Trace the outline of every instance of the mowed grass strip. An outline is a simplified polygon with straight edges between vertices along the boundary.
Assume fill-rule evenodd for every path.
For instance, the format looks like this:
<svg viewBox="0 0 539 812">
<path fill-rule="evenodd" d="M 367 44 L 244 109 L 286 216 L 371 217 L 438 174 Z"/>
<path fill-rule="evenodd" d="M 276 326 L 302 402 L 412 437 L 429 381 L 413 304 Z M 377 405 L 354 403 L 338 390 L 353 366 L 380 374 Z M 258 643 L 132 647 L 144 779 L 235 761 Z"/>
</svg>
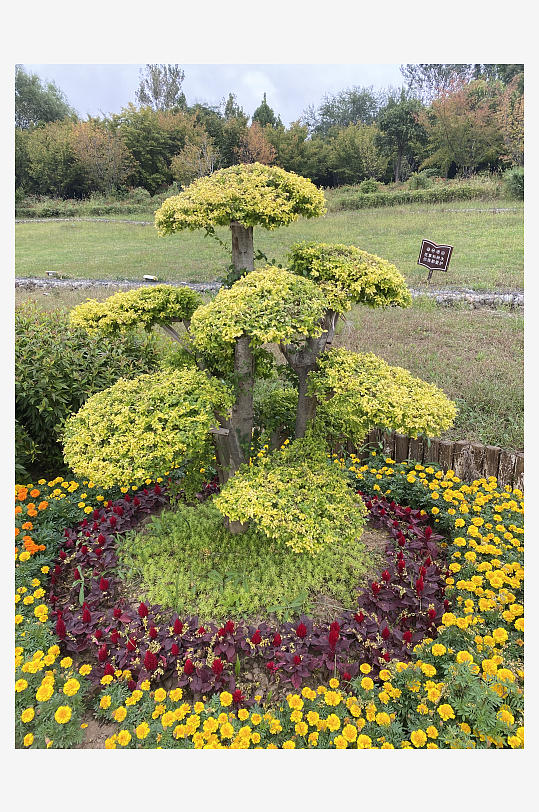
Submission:
<svg viewBox="0 0 539 812">
<path fill-rule="evenodd" d="M 448 273 L 434 271 L 431 286 L 451 289 L 465 287 L 479 291 L 524 289 L 524 242 L 523 205 L 515 205 L 505 211 L 498 211 L 481 202 L 472 201 L 466 204 L 420 206 L 408 205 L 393 208 L 334 213 L 312 220 L 302 219 L 272 232 L 255 227 L 254 245 L 270 259 L 286 266 L 286 253 L 292 243 L 301 240 L 350 244 L 389 260 L 403 273 L 410 288 L 427 289 L 428 269 L 417 264 L 422 238 L 454 246 Z M 211 282 L 223 277 L 230 262 L 230 253 L 202 231 L 181 233 L 170 237 L 159 237 L 153 225 L 140 225 L 141 220 L 153 220 L 152 212 L 134 217 L 139 223 L 128 223 L 112 220 L 20 223 L 16 225 L 16 276 L 21 277 L 46 277 L 46 271 L 56 271 L 71 279 L 139 280 L 147 273 L 165 282 Z M 230 247 L 230 231 L 226 228 L 217 228 L 217 236 Z"/>
</svg>

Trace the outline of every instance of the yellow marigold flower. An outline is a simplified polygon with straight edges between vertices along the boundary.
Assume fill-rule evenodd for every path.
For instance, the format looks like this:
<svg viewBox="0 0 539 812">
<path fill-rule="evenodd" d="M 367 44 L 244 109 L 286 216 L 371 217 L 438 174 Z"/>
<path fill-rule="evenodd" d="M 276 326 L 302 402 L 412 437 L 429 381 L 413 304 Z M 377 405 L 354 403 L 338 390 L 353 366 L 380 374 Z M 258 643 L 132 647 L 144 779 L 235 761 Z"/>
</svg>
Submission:
<svg viewBox="0 0 539 812">
<path fill-rule="evenodd" d="M 410 738 L 413 745 L 418 748 L 424 746 L 427 740 L 427 735 L 423 730 L 419 729 L 411 732 Z"/>
<path fill-rule="evenodd" d="M 283 749 L 295 749 L 296 746 L 294 741 L 290 740 L 288 740 L 283 743 L 282 748 Z"/>
<path fill-rule="evenodd" d="M 31 721 L 34 718 L 35 714 L 34 708 L 28 708 L 22 712 L 21 717 L 20 717 L 23 723 L 27 723 Z"/>
<path fill-rule="evenodd" d="M 183 695 L 183 692 L 181 688 L 178 688 L 171 690 L 169 694 L 169 698 L 173 701 L 176 702 L 182 699 Z M 141 688 L 143 687 L 145 683 L 141 684 Z"/>
<path fill-rule="evenodd" d="M 45 702 L 49 700 L 52 696 L 54 692 L 54 688 L 50 684 L 46 684 L 39 687 L 36 693 L 36 700 L 39 702 Z"/>
<path fill-rule="evenodd" d="M 366 716 L 368 721 L 370 722 L 374 721 L 376 714 L 376 707 L 373 702 L 370 702 L 366 707 Z"/>
<path fill-rule="evenodd" d="M 123 722 L 127 715 L 127 710 L 125 707 L 121 706 L 115 710 L 112 715 L 113 719 L 118 722 Z"/>
<path fill-rule="evenodd" d="M 241 721 L 246 721 L 249 717 L 249 712 L 246 708 L 241 708 L 238 712 L 238 719 Z"/>
<path fill-rule="evenodd" d="M 389 681 L 391 678 L 391 674 L 388 669 L 383 669 L 379 672 L 379 676 L 382 681 Z"/>
<path fill-rule="evenodd" d="M 288 701 L 289 708 L 296 710 L 300 710 L 304 707 L 304 703 L 300 696 L 296 694 L 289 696 Z"/>
<path fill-rule="evenodd" d="M 436 668 L 430 664 L 426 663 L 421 664 L 421 669 L 423 672 L 427 677 L 431 677 L 436 675 Z"/>
<path fill-rule="evenodd" d="M 332 732 L 334 732 L 340 728 L 341 722 L 339 718 L 336 714 L 330 714 L 326 720 L 327 728 Z"/>
<path fill-rule="evenodd" d="M 132 738 L 130 732 L 127 730 L 123 730 L 118 733 L 117 741 L 120 745 L 124 747 L 128 745 Z"/>
<path fill-rule="evenodd" d="M 92 666 L 85 664 L 79 669 L 79 675 L 80 673 L 83 677 L 84 676 L 88 675 L 91 671 L 92 670 Z"/>
<path fill-rule="evenodd" d="M 519 736 L 509 736 L 507 740 L 507 741 L 511 748 L 516 749 L 514 748 L 519 748 L 523 746 L 523 742 L 521 740 Z"/>
<path fill-rule="evenodd" d="M 230 693 L 225 691 L 220 694 L 220 702 L 221 706 L 226 707 L 230 706 L 232 702 L 232 696 Z"/>
<path fill-rule="evenodd" d="M 361 681 L 361 686 L 364 690 L 369 691 L 373 689 L 374 687 L 374 683 L 372 679 L 368 677 L 364 677 Z"/>
<path fill-rule="evenodd" d="M 423 703 L 422 703 L 417 706 L 416 711 L 421 714 L 424 715 L 429 714 L 429 710 L 427 706 Z"/>
<path fill-rule="evenodd" d="M 457 653 L 456 658 L 456 662 L 460 664 L 465 663 L 469 663 L 473 662 L 473 656 L 467 651 L 462 650 Z"/>
<path fill-rule="evenodd" d="M 368 736 L 364 734 L 359 734 L 357 740 L 357 749 L 372 749 L 372 739 Z"/>
<path fill-rule="evenodd" d="M 308 724 L 302 721 L 299 721 L 295 726 L 295 732 L 302 737 L 306 735 L 308 731 Z"/>
<path fill-rule="evenodd" d="M 64 686 L 63 691 L 67 696 L 71 697 L 77 693 L 80 688 L 80 683 L 75 678 L 71 678 L 66 682 Z"/>
<path fill-rule="evenodd" d="M 522 617 L 520 618 L 519 618 L 515 621 L 514 626 L 515 627 L 517 631 L 522 632 L 524 631 L 524 618 Z"/>
<path fill-rule="evenodd" d="M 438 736 L 438 731 L 436 727 L 432 725 L 428 727 L 427 726 L 426 732 L 427 736 L 431 738 L 437 738 Z"/>
<path fill-rule="evenodd" d="M 325 703 L 330 706 L 337 706 L 341 701 L 342 697 L 340 693 L 333 691 L 327 691 L 324 697 Z M 368 677 L 363 679 L 369 679 Z"/>
<path fill-rule="evenodd" d="M 110 695 L 106 695 L 101 698 L 100 702 L 100 706 L 102 709 L 106 709 L 110 706 L 111 702 L 112 701 Z"/>
<path fill-rule="evenodd" d="M 227 722 L 221 726 L 220 730 L 221 738 L 232 738 L 234 735 L 234 730 L 233 725 Z"/>
<path fill-rule="evenodd" d="M 320 718 L 318 712 L 313 711 L 309 711 L 306 717 L 308 724 L 312 726 L 316 726 Z"/>
<path fill-rule="evenodd" d="M 363 674 L 369 674 L 371 671 L 372 670 L 370 665 L 366 663 L 363 663 L 360 667 L 359 671 L 360 670 Z"/>
<path fill-rule="evenodd" d="M 333 741 L 333 743 L 336 749 L 346 749 L 348 745 L 348 743 L 346 739 L 343 735 L 339 734 Z"/>
<path fill-rule="evenodd" d="M 26 734 L 24 738 L 23 743 L 25 747 L 30 747 L 34 741 L 34 737 L 32 733 L 28 733 L 30 734 Z"/>
<path fill-rule="evenodd" d="M 497 666 L 493 659 L 483 659 L 481 665 L 483 670 L 485 674 L 490 675 L 495 675 L 497 671 Z"/>
<path fill-rule="evenodd" d="M 445 646 L 441 644 L 434 644 L 431 649 L 433 655 L 436 656 L 441 656 L 445 654 L 447 650 Z"/>
<path fill-rule="evenodd" d="M 161 723 L 164 729 L 170 726 L 175 722 L 175 713 L 172 711 L 168 711 L 163 714 L 161 718 Z"/>
<path fill-rule="evenodd" d="M 389 726 L 391 723 L 391 719 L 389 715 L 385 712 L 381 712 L 376 715 L 376 723 L 381 726 Z"/>
<path fill-rule="evenodd" d="M 329 684 L 330 688 L 335 689 L 339 687 L 339 680 L 335 678 L 331 678 L 333 679 L 330 679 Z"/>
<path fill-rule="evenodd" d="M 427 689 L 427 696 L 429 700 L 430 701 L 435 703 L 436 702 L 440 699 L 441 693 L 436 687 L 432 687 Z"/>
<path fill-rule="evenodd" d="M 438 713 L 443 721 L 447 721 L 451 718 L 455 718 L 454 712 L 452 708 L 449 704 L 442 704 L 437 709 Z"/>
<path fill-rule="evenodd" d="M 399 674 L 408 668 L 408 664 L 404 662 L 398 662 L 396 665 L 396 669 Z"/>
<path fill-rule="evenodd" d="M 471 729 L 469 725 L 466 723 L 462 723 L 461 722 L 460 727 L 464 733 L 469 734 L 471 733 Z"/>
<path fill-rule="evenodd" d="M 135 730 L 138 739 L 144 739 L 148 736 L 150 729 L 146 722 L 141 722 L 143 723 L 139 724 Z"/>
<path fill-rule="evenodd" d="M 457 620 L 456 616 L 452 613 L 447 612 L 442 615 L 442 621 L 443 625 L 448 626 L 455 625 Z"/>
<path fill-rule="evenodd" d="M 64 657 L 60 662 L 61 667 L 64 668 L 70 668 L 73 663 L 73 661 L 71 657 Z"/>
<path fill-rule="evenodd" d="M 166 700 L 167 692 L 162 688 L 160 688 L 155 691 L 154 697 L 154 701 L 157 702 L 162 702 L 165 698 Z"/>
<path fill-rule="evenodd" d="M 109 674 L 102 677 L 101 681 L 100 681 L 102 685 L 109 685 L 112 681 L 113 683 L 113 676 Z"/>
<path fill-rule="evenodd" d="M 254 713 L 251 717 L 251 723 L 254 725 L 258 725 L 262 721 L 262 717 L 260 714 Z"/>
<path fill-rule="evenodd" d="M 269 728 L 270 734 L 274 734 L 278 733 L 282 731 L 282 727 L 278 719 L 273 719 L 270 723 Z"/>
<path fill-rule="evenodd" d="M 298 710 L 293 710 L 290 716 L 290 720 L 293 722 L 299 722 L 303 719 L 303 715 L 302 711 Z"/>
</svg>

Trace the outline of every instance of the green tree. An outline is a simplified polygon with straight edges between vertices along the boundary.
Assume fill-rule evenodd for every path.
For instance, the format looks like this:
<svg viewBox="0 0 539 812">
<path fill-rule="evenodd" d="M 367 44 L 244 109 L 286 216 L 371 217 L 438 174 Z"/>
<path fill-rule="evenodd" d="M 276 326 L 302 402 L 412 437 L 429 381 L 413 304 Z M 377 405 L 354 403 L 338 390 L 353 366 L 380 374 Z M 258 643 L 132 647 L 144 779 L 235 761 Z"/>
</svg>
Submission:
<svg viewBox="0 0 539 812">
<path fill-rule="evenodd" d="M 181 88 L 185 75 L 183 70 L 176 64 L 146 64 L 144 70 L 139 69 L 140 81 L 136 94 L 137 103 L 141 106 L 149 106 L 156 110 L 172 110 L 186 107 L 186 98 Z"/>
<path fill-rule="evenodd" d="M 22 129 L 28 129 L 39 124 L 52 122 L 70 118 L 76 119 L 77 115 L 75 110 L 70 106 L 65 95 L 54 82 L 43 82 L 36 73 L 28 74 L 22 65 L 17 64 L 15 70 L 15 126 Z"/>
<path fill-rule="evenodd" d="M 267 104 L 266 97 L 266 93 L 264 93 L 262 102 L 255 110 L 252 116 L 252 123 L 257 122 L 261 128 L 265 128 L 268 125 L 273 128 L 282 126 L 282 122 L 279 115 L 276 117 L 272 108 Z"/>
<path fill-rule="evenodd" d="M 382 103 L 383 96 L 382 92 L 375 92 L 373 87 L 355 87 L 345 89 L 336 94 L 326 94 L 321 103 L 316 109 L 312 104 L 304 111 L 301 121 L 308 125 L 310 135 L 325 137 L 336 134 L 337 130 L 359 123 L 366 125 L 374 123 Z"/>
<path fill-rule="evenodd" d="M 29 191 L 38 194 L 64 198 L 79 197 L 83 196 L 89 192 L 88 179 L 74 152 L 72 141 L 74 123 L 69 120 L 48 123 L 29 132 L 26 142 L 28 161 L 27 167 L 29 182 Z"/>
<path fill-rule="evenodd" d="M 380 179 L 384 174 L 387 166 L 387 158 L 384 158 L 377 144 L 380 138 L 380 132 L 376 125 L 349 124 L 349 126 L 341 130 L 331 144 L 331 166 L 335 174 L 335 178 L 338 184 L 352 184 L 357 183 L 366 178 Z"/>
<path fill-rule="evenodd" d="M 125 144 L 120 133 L 108 131 L 101 122 L 91 120 L 80 122 L 73 126 L 71 133 L 71 145 L 75 156 L 80 166 L 82 166 L 88 177 L 93 190 L 109 194 L 125 181 L 134 171 L 135 161 Z"/>
<path fill-rule="evenodd" d="M 381 150 L 394 158 L 395 176 L 395 182 L 399 182 L 401 178 L 401 170 L 404 158 L 409 156 L 408 163 L 415 163 L 414 151 L 417 145 L 426 143 L 427 135 L 424 125 L 418 120 L 418 115 L 422 109 L 421 103 L 416 99 L 408 94 L 403 87 L 399 93 L 390 97 L 387 103 L 380 112 L 376 122 L 380 132 L 377 142 Z"/>
<path fill-rule="evenodd" d="M 64 454 L 74 471 L 101 484 L 140 481 L 185 463 L 198 464 L 212 435 L 222 489 L 215 502 L 233 532 L 244 532 L 250 521 L 268 536 L 299 551 L 314 552 L 350 532 L 356 539 L 361 531 L 363 507 L 346 485 L 346 475 L 327 460 L 327 427 L 345 438 L 376 425 L 404 431 L 437 433 L 452 422 L 456 407 L 438 390 L 372 356 L 331 350 L 337 318 L 356 302 L 368 306 L 409 305 L 412 301 L 401 274 L 388 262 L 353 247 L 298 243 L 290 251 L 290 269 L 268 266 L 254 269 L 253 226 L 272 230 L 302 217 L 320 216 L 325 210 L 323 194 L 310 181 L 275 167 L 251 164 L 230 167 L 198 180 L 180 194 L 165 201 L 156 213 L 156 226 L 161 235 L 228 224 L 232 233 L 232 256 L 237 272 L 248 271 L 204 306 L 192 290 L 165 285 L 118 294 L 103 303 L 90 301 L 72 310 L 72 322 L 91 331 L 114 333 L 140 322 L 147 329 L 160 324 L 184 349 L 191 362 L 173 373 L 143 376 L 131 382 L 123 381 L 92 398 L 66 423 Z M 285 400 L 290 399 L 297 414 L 289 450 L 275 443 L 264 463 L 251 450 L 254 428 L 253 390 L 256 376 L 277 374 L 266 345 L 278 344 L 297 386 L 272 390 Z M 183 320 L 184 332 L 180 335 L 171 324 Z"/>
</svg>

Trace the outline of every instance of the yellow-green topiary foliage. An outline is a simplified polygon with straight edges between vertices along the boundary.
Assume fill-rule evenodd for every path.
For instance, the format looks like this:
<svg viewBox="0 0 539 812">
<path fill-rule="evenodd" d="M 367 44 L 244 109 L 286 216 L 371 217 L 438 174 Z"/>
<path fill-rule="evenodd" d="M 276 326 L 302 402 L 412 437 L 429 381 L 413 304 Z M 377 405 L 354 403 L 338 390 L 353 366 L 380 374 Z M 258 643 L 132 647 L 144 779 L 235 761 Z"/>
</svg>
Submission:
<svg viewBox="0 0 539 812">
<path fill-rule="evenodd" d="M 232 222 L 238 222 L 247 227 L 259 225 L 269 230 L 288 224 L 302 216 L 308 218 L 321 216 L 326 211 L 324 194 L 308 179 L 274 166 L 255 163 L 235 165 L 215 172 L 211 175 L 194 181 L 188 188 L 178 195 L 168 198 L 156 212 L 155 224 L 161 236 L 185 229 L 192 230 L 220 225 L 227 226 Z"/>
<path fill-rule="evenodd" d="M 411 305 L 411 295 L 407 288 L 404 277 L 393 264 L 375 255 L 370 254 L 354 246 L 309 242 L 295 243 L 289 251 L 290 268 L 293 272 L 315 281 L 326 294 L 334 311 L 343 312 L 350 309 L 352 303 L 358 303 L 372 307 L 398 306 L 407 307 Z"/>
<path fill-rule="evenodd" d="M 214 499 L 215 506 L 233 521 L 252 522 L 269 537 L 290 547 L 296 552 L 308 552 L 314 554 L 327 545 L 359 540 L 365 521 L 366 510 L 362 501 L 350 488 L 345 474 L 339 466 L 330 461 L 321 443 L 307 436 L 262 459 L 257 465 L 243 466 Z"/>
<path fill-rule="evenodd" d="M 70 321 L 73 326 L 83 327 L 89 332 L 116 333 L 122 330 L 142 326 L 146 331 L 150 331 L 154 325 L 169 325 L 173 322 L 189 319 L 202 302 L 200 295 L 187 287 L 178 287 L 167 285 L 157 285 L 150 288 L 141 288 L 118 292 L 101 303 L 95 300 L 90 300 L 75 307 L 70 314 Z"/>
<path fill-rule="evenodd" d="M 318 361 L 319 371 L 309 374 L 309 392 L 317 394 L 325 416 L 331 424 L 332 433 L 337 433 L 354 441 L 361 440 L 371 428 L 390 428 L 415 438 L 420 434 L 435 437 L 452 425 L 457 412 L 455 404 L 437 387 L 413 376 L 403 368 L 390 366 L 372 353 L 356 353 L 340 348 L 323 354 Z"/>
<path fill-rule="evenodd" d="M 234 283 L 230 289 L 222 288 L 210 303 L 201 307 L 194 313 L 191 324 L 194 346 L 202 352 L 211 355 L 218 353 L 224 358 L 233 358 L 235 340 L 243 335 L 250 335 L 252 347 L 268 343 L 291 342 L 294 338 L 321 335 L 319 323 L 328 307 L 327 299 L 315 283 L 272 265 L 249 273 Z"/>
<path fill-rule="evenodd" d="M 64 456 L 67 463 L 78 476 L 89 478 L 105 488 L 118 484 L 142 484 L 146 478 L 161 474 L 181 464 L 186 459 L 201 452 L 208 437 L 208 432 L 215 421 L 214 410 L 225 412 L 232 407 L 233 399 L 228 388 L 218 380 L 209 378 L 200 370 L 188 368 L 141 376 L 131 381 L 121 379 L 110 388 L 91 397 L 80 410 L 67 421 L 64 432 Z"/>
</svg>

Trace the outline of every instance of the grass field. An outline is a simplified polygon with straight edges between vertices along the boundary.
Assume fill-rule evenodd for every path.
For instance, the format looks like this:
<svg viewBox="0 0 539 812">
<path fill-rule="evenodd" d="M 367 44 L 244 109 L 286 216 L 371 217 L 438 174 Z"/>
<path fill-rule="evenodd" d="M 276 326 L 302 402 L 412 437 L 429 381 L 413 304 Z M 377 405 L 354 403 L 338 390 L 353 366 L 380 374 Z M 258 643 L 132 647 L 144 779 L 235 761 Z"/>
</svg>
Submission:
<svg viewBox="0 0 539 812">
<path fill-rule="evenodd" d="M 403 273 L 410 287 L 426 289 L 427 269 L 417 264 L 422 238 L 454 246 L 448 273 L 434 272 L 431 287 L 466 287 L 476 290 L 499 290 L 522 289 L 524 285 L 523 203 L 502 203 L 508 210 L 498 211 L 485 202 L 471 201 L 446 205 L 414 206 L 336 213 L 312 220 L 303 219 L 272 232 L 255 228 L 255 250 L 260 249 L 270 259 L 286 265 L 286 253 L 292 242 L 304 240 L 351 244 L 389 260 Z M 17 224 L 15 232 L 16 277 L 45 277 L 47 271 L 59 271 L 65 278 L 82 279 L 140 280 L 144 274 L 156 275 L 160 281 L 209 282 L 224 276 L 231 257 L 216 241 L 200 232 L 183 232 L 171 237 L 159 238 L 153 225 L 140 225 L 141 220 L 153 221 L 150 210 L 147 215 L 134 215 L 132 219 L 139 223 L 124 223 L 119 220 L 73 221 L 60 222 L 44 221 Z M 219 227 L 216 234 L 230 246 L 230 231 Z"/>
</svg>

